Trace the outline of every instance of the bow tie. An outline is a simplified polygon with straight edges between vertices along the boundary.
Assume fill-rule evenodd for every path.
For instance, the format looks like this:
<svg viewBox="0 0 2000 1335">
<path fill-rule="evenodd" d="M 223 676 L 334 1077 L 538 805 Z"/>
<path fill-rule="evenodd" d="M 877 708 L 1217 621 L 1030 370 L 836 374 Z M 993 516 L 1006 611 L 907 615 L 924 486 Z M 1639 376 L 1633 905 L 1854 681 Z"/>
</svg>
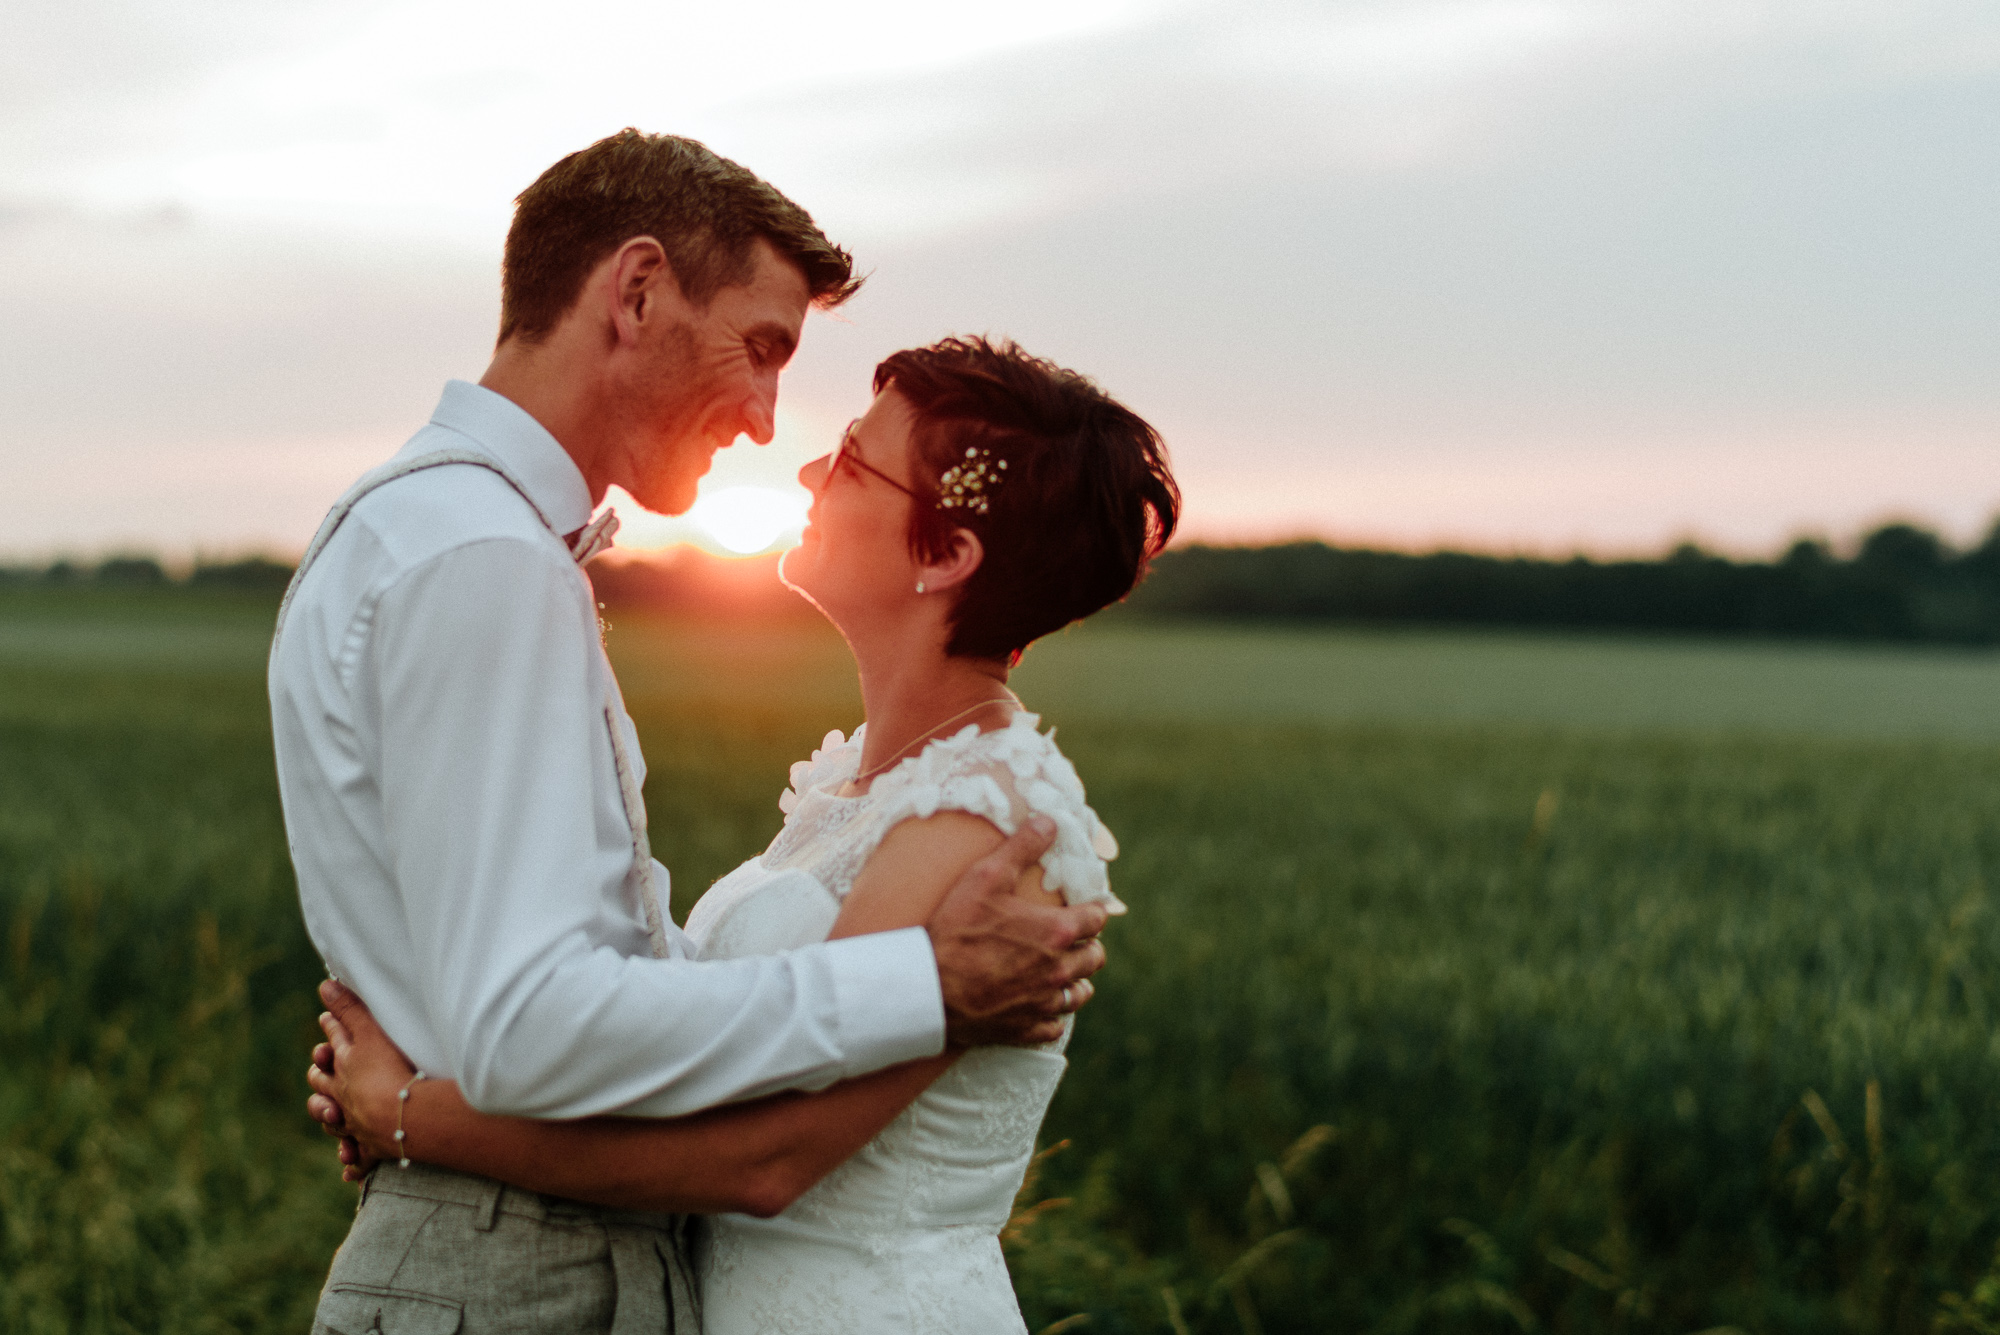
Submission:
<svg viewBox="0 0 2000 1335">
<path fill-rule="evenodd" d="M 583 526 L 563 537 L 577 564 L 583 564 L 613 545 L 613 540 L 621 524 L 615 512 L 608 509 Z"/>
</svg>

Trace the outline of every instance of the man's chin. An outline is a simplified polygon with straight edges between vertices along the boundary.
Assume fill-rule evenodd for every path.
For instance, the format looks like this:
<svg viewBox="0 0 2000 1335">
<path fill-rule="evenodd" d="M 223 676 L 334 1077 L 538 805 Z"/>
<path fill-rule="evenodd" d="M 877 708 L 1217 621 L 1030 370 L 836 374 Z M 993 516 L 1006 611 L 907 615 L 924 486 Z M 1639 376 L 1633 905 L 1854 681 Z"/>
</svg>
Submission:
<svg viewBox="0 0 2000 1335">
<path fill-rule="evenodd" d="M 634 497 L 643 508 L 651 513 L 668 516 L 683 516 L 690 510 L 698 498 L 698 488 L 693 482 L 684 485 L 649 489 Z"/>
</svg>

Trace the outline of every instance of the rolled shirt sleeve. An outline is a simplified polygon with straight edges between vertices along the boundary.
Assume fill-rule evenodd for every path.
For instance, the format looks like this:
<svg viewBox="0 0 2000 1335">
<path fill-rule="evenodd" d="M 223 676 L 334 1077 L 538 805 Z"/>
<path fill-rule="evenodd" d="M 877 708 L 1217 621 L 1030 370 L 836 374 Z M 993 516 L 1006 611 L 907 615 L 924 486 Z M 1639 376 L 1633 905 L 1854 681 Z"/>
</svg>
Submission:
<svg viewBox="0 0 2000 1335">
<path fill-rule="evenodd" d="M 633 912 L 623 890 L 631 854 L 621 812 L 603 798 L 615 778 L 594 673 L 603 672 L 589 598 L 579 596 L 577 572 L 545 545 L 499 537 L 455 547 L 408 571 L 382 594 L 361 663 L 376 714 L 386 851 L 404 910 L 410 968 L 441 1068 L 458 1078 L 470 1103 L 486 1112 L 564 1118 L 611 1112 L 668 1116 L 788 1088 L 811 1088 L 942 1050 L 942 996 L 927 934 L 920 928 L 836 941 L 771 956 L 708 962 L 633 954 Z"/>
</svg>

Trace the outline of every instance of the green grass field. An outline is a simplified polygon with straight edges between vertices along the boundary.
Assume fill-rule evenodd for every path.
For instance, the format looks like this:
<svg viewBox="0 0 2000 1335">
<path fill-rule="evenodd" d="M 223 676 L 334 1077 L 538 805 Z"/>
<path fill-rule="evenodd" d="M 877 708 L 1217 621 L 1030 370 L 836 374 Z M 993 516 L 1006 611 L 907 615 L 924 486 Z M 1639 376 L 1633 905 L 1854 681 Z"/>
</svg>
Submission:
<svg viewBox="0 0 2000 1335">
<path fill-rule="evenodd" d="M 1107 933 L 1114 960 L 1075 1040 L 1033 1197 L 1066 1200 L 1024 1221 L 1010 1248 L 1032 1331 L 1085 1314 L 1069 1331 L 1908 1331 L 2000 1329 L 2000 1047 L 1994 1036 L 2000 918 L 2000 658 L 1956 653 L 1413 633 L 1164 629 L 1120 621 L 1069 634 L 1032 654 L 1017 683 L 1060 733 L 1125 852 L 1113 874 L 1133 913 Z M 217 595 L 0 598 L 0 1331 L 302 1330 L 353 1199 L 299 1108 L 318 966 L 297 920 L 269 759 L 260 671 L 271 604 Z M 786 765 L 858 708 L 837 642 L 806 632 L 661 624 L 615 614 L 611 645 L 647 747 L 657 848 L 676 872 L 677 908 L 772 834 Z"/>
</svg>

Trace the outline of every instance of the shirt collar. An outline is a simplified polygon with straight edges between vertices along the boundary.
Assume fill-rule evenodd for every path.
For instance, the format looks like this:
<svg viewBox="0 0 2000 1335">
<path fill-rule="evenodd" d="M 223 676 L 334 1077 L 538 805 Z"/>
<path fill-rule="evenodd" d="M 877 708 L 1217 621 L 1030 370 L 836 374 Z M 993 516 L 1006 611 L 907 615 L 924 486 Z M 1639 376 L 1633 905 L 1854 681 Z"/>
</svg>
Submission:
<svg viewBox="0 0 2000 1335">
<path fill-rule="evenodd" d="M 561 444 L 530 414 L 505 396 L 479 385 L 456 379 L 448 381 L 430 423 L 456 432 L 503 465 L 522 486 L 559 536 L 573 531 L 589 521 L 592 509 L 587 482 Z"/>
</svg>

